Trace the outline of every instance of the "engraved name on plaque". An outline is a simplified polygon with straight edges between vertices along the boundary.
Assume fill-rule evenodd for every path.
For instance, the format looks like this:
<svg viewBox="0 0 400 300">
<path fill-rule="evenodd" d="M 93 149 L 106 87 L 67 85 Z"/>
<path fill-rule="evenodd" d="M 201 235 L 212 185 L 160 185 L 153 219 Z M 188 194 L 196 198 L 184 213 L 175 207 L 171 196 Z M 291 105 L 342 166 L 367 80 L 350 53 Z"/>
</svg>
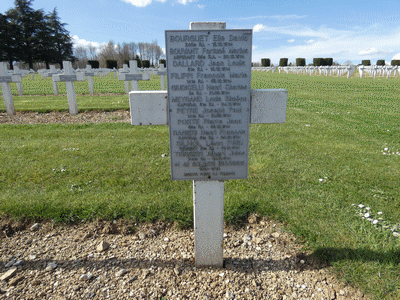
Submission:
<svg viewBox="0 0 400 300">
<path fill-rule="evenodd" d="M 181 30 L 177 31 L 166 31 L 169 124 L 170 138 L 171 176 L 173 180 L 215 180 L 246 179 L 248 172 L 248 156 L 250 109 L 252 30 L 211 30 L 192 31 Z"/>
</svg>

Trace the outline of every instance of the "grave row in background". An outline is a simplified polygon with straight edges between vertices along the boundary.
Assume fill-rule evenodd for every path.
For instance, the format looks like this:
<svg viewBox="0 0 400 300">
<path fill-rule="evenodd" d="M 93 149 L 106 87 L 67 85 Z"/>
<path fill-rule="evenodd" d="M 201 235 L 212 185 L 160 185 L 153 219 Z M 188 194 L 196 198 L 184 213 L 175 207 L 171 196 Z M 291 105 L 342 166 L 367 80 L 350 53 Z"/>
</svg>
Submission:
<svg viewBox="0 0 400 300">
<path fill-rule="evenodd" d="M 313 66 L 305 66 L 271 67 L 253 67 L 251 71 L 270 72 L 274 72 L 277 70 L 279 73 L 284 72 L 287 74 L 291 73 L 301 75 L 308 75 L 337 76 L 339 77 L 347 74 L 347 78 L 349 78 L 353 75 L 355 70 L 358 69 L 358 72 L 361 79 L 364 75 L 366 73 L 375 78 L 378 76 L 381 77 L 386 77 L 388 78 L 393 76 L 400 75 L 400 70 L 399 66 L 375 66 L 377 65 L 369 66 L 357 66 L 351 65 L 349 66 L 321 66 L 317 67 Z"/>
</svg>

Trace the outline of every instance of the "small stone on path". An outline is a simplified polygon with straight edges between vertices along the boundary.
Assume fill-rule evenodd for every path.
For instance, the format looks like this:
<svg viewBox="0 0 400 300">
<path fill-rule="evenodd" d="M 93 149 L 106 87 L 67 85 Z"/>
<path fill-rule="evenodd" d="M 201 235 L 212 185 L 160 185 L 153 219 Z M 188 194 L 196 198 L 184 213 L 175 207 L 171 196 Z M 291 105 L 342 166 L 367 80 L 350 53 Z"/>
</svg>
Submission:
<svg viewBox="0 0 400 300">
<path fill-rule="evenodd" d="M 99 252 L 102 252 L 108 249 L 110 245 L 110 244 L 105 241 L 103 241 L 97 246 L 96 250 Z"/>
<path fill-rule="evenodd" d="M 31 232 L 32 231 L 36 231 L 40 228 L 40 224 L 38 223 L 36 223 L 34 224 L 30 227 Z"/>
<path fill-rule="evenodd" d="M 11 269 L 2 275 L 0 278 L 1 281 L 6 281 L 13 277 L 17 272 L 17 268 L 13 268 Z"/>
<path fill-rule="evenodd" d="M 121 277 L 127 273 L 127 270 L 123 269 L 119 270 L 121 271 L 116 272 L 116 274 L 115 274 L 117 277 Z"/>
</svg>

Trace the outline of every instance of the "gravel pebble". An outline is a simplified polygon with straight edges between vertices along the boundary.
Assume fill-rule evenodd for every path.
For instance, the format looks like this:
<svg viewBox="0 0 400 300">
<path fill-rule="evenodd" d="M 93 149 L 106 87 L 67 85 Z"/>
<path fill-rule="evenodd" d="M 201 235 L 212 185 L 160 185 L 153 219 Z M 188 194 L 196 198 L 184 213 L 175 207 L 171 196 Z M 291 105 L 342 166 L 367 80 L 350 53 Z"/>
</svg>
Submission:
<svg viewBox="0 0 400 300">
<path fill-rule="evenodd" d="M 108 222 L 100 221 L 72 226 L 49 223 L 41 223 L 38 231 L 22 230 L 0 242 L 0 256 L 8 259 L 4 261 L 9 263 L 13 260 L 24 260 L 24 264 L 10 269 L 5 267 L 6 263 L 0 264 L 0 290 L 5 293 L 0 295 L 0 299 L 36 299 L 40 298 L 67 299 L 162 299 L 242 299 L 368 299 L 362 293 L 338 282 L 327 267 L 321 267 L 310 259 L 308 254 L 301 252 L 301 245 L 297 244 L 294 236 L 282 230 L 279 224 L 264 219 L 258 223 L 254 222 L 248 227 L 240 229 L 225 227 L 224 250 L 224 268 L 196 268 L 194 264 L 194 247 L 193 230 L 179 230 L 170 225 L 160 223 L 138 226 L 133 234 L 125 228 L 133 225 L 119 221 L 113 233 L 103 233 L 104 228 L 108 226 Z M 251 238 L 252 243 L 258 237 L 264 242 L 240 248 L 233 245 Z M 94 251 L 107 239 L 112 243 L 107 251 Z M 35 243 L 28 244 L 20 242 L 31 238 Z M 142 240 L 137 237 L 142 233 L 147 237 Z M 89 232 L 93 233 L 88 238 L 82 239 Z M 279 236 L 271 234 L 279 230 Z M 168 241 L 167 247 L 162 247 Z"/>
</svg>

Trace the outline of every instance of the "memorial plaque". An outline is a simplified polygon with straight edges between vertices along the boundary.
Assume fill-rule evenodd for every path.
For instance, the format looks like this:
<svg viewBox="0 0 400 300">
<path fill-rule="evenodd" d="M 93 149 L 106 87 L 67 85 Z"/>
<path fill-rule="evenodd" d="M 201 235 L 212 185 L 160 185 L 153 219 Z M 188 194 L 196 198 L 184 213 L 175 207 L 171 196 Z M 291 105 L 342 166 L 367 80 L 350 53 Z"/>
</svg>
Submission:
<svg viewBox="0 0 400 300">
<path fill-rule="evenodd" d="M 171 167 L 171 175 L 173 180 L 215 180 L 246 179 L 248 172 L 248 155 L 250 108 L 252 30 L 195 30 L 189 31 L 166 31 L 167 72 L 168 76 L 168 97 Z"/>
<path fill-rule="evenodd" d="M 12 82 L 12 77 L 10 76 L 0 76 L 0 82 L 4 83 L 8 83 Z"/>
<path fill-rule="evenodd" d="M 75 75 L 60 75 L 59 78 L 60 78 L 59 81 L 77 81 L 77 76 Z"/>
<path fill-rule="evenodd" d="M 132 80 L 137 81 L 142 80 L 143 75 L 141 74 L 131 74 L 127 73 L 129 74 L 124 74 L 125 78 L 124 80 L 130 81 L 134 81 Z"/>
</svg>

